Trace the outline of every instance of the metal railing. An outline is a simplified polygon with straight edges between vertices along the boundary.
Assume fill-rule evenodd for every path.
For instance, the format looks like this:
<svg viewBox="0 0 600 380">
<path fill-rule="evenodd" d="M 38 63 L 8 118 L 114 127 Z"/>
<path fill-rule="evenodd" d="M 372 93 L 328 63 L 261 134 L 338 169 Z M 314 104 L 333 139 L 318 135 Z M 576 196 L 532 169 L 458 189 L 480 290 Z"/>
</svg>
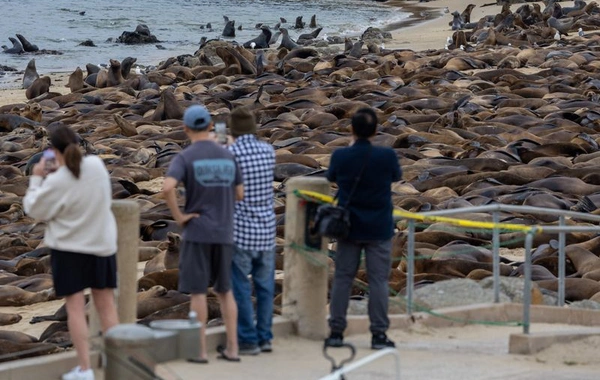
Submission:
<svg viewBox="0 0 600 380">
<path fill-rule="evenodd" d="M 415 244 L 414 237 L 416 220 L 427 221 L 442 221 L 452 223 L 452 219 L 448 218 L 440 219 L 446 216 L 469 213 L 492 213 L 493 236 L 492 240 L 493 256 L 493 284 L 494 302 L 499 303 L 499 297 L 500 255 L 499 257 L 500 234 L 501 229 L 519 230 L 516 225 L 499 223 L 499 212 L 513 212 L 533 214 L 559 216 L 558 226 L 545 225 L 521 226 L 520 230 L 525 233 L 525 259 L 523 309 L 523 333 L 528 334 L 530 325 L 531 287 L 531 253 L 533 241 L 533 236 L 537 233 L 558 233 L 559 240 L 558 295 L 558 306 L 563 306 L 565 299 L 565 257 L 566 233 L 579 232 L 600 232 L 600 226 L 565 226 L 565 217 L 569 217 L 589 221 L 600 222 L 600 216 L 564 210 L 550 209 L 527 206 L 519 206 L 499 204 L 444 210 L 415 214 L 394 209 L 394 215 L 408 220 L 408 227 L 407 258 L 408 262 L 407 271 L 407 313 L 411 316 L 413 309 Z M 475 228 L 489 228 L 490 222 L 470 222 L 469 226 Z M 456 219 L 457 224 L 466 220 Z"/>
<path fill-rule="evenodd" d="M 390 355 L 394 357 L 395 365 L 395 379 L 398 380 L 400 379 L 400 358 L 399 353 L 396 349 L 392 348 L 385 348 L 363 358 L 336 370 L 328 375 L 319 379 L 320 380 L 339 380 L 343 378 L 343 375 L 366 365 L 384 356 Z"/>
</svg>

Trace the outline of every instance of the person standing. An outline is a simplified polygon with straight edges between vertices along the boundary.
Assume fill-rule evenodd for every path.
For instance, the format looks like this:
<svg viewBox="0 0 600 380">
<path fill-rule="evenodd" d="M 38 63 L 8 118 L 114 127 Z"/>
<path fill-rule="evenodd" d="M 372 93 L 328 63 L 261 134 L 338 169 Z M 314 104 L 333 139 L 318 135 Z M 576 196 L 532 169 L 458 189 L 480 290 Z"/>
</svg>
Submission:
<svg viewBox="0 0 600 380">
<path fill-rule="evenodd" d="M 351 225 L 348 238 L 337 241 L 334 279 L 331 293 L 329 326 L 332 334 L 325 340 L 325 345 L 336 347 L 343 345 L 343 333 L 347 326 L 346 315 L 353 281 L 359 267 L 361 255 L 364 250 L 369 289 L 368 311 L 372 336 L 371 349 L 378 349 L 396 346 L 387 336 L 386 332 L 389 326 L 388 311 L 388 284 L 391 265 L 391 239 L 393 235 L 393 206 L 391 200 L 391 183 L 401 180 L 401 171 L 397 157 L 393 149 L 373 146 L 369 139 L 375 135 L 377 126 L 377 115 L 371 108 L 362 108 L 352 116 L 351 126 L 354 143 L 349 147 L 340 149 L 333 152 L 327 174 L 327 179 L 338 184 L 338 203 L 349 208 Z"/>
<path fill-rule="evenodd" d="M 91 155 L 83 157 L 79 147 L 78 136 L 69 128 L 63 125 L 50 134 L 50 139 L 57 166 L 55 171 L 48 173 L 48 158 L 43 158 L 34 166 L 28 190 L 23 200 L 24 210 L 29 216 L 46 222 L 44 242 L 51 250 L 51 267 L 56 296 L 66 298 L 67 322 L 71 338 L 77 354 L 78 366 L 62 376 L 62 380 L 94 380 L 94 374 L 90 364 L 88 329 L 86 318 L 84 289 L 91 288 L 94 303 L 99 316 L 103 333 L 119 323 L 114 298 L 114 290 L 117 286 L 116 263 L 117 239 L 117 225 L 111 210 L 112 195 L 109 174 L 101 159 Z"/>
<path fill-rule="evenodd" d="M 234 241 L 235 245 L 232 269 L 232 279 L 234 295 L 238 306 L 238 333 L 239 353 L 243 355 L 255 355 L 261 352 L 271 352 L 273 303 L 274 295 L 275 249 L 276 223 L 274 209 L 273 188 L 275 153 L 272 146 L 256 139 L 256 124 L 253 114 L 244 107 L 238 107 L 231 112 L 228 122 L 231 134 L 235 141 L 229 147 L 240 167 L 244 181 L 244 199 L 236 203 L 234 221 Z M 256 322 L 251 297 L 253 284 L 256 297 Z M 252 275 L 252 282 L 247 276 Z"/>
<path fill-rule="evenodd" d="M 191 142 L 189 146 L 175 156 L 168 169 L 163 186 L 163 194 L 174 219 L 183 229 L 179 261 L 179 291 L 191 294 L 190 309 L 196 312 L 201 323 L 200 340 L 200 356 L 188 360 L 198 363 L 207 363 L 206 328 L 208 313 L 206 294 L 210 285 L 217 295 L 226 330 L 227 344 L 217 348 L 220 354 L 218 358 L 239 363 L 237 337 L 237 307 L 231 289 L 231 263 L 233 248 L 233 217 L 235 200 L 243 199 L 243 187 L 241 174 L 232 154 L 216 142 L 211 134 L 213 123 L 209 112 L 204 106 L 194 105 L 185 110 L 183 119 L 185 132 Z M 184 213 L 180 210 L 177 200 L 176 190 L 180 181 L 185 186 L 185 200 Z"/>
</svg>

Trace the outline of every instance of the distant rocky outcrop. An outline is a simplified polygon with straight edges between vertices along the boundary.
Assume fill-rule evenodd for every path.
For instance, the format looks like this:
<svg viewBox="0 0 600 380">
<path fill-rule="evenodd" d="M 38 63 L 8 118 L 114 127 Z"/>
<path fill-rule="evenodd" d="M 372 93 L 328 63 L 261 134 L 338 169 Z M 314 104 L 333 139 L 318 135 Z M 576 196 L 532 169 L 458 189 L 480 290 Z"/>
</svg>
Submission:
<svg viewBox="0 0 600 380">
<path fill-rule="evenodd" d="M 133 44 L 143 44 L 156 43 L 160 42 L 150 31 L 147 25 L 143 24 L 139 24 L 133 32 L 124 31 L 121 36 L 116 39 L 116 43 Z"/>
</svg>

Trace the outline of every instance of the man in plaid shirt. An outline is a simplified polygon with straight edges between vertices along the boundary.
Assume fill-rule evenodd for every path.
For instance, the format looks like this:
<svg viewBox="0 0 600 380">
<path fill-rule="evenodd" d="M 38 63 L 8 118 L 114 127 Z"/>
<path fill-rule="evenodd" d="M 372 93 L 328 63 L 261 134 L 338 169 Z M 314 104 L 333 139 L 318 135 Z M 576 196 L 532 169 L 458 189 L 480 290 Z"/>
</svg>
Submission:
<svg viewBox="0 0 600 380">
<path fill-rule="evenodd" d="M 274 176 L 275 154 L 272 146 L 255 138 L 256 124 L 253 114 L 247 108 L 239 107 L 232 111 L 227 122 L 235 142 L 229 146 L 241 170 L 244 184 L 244 199 L 236 203 L 234 217 L 234 251 L 232 267 L 232 287 L 238 307 L 238 331 L 239 355 L 256 355 L 261 352 L 271 352 L 272 324 L 274 289 L 275 238 L 276 230 L 272 184 Z M 252 285 L 248 275 L 252 275 L 257 306 L 255 323 L 252 299 Z"/>
</svg>

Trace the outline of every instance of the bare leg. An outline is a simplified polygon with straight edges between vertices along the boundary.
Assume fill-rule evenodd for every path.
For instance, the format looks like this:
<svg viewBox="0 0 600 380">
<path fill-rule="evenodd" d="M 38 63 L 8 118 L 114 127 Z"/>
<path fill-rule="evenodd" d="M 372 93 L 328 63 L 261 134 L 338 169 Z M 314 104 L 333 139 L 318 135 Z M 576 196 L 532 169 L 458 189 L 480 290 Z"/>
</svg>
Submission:
<svg viewBox="0 0 600 380">
<path fill-rule="evenodd" d="M 105 334 L 107 330 L 119 323 L 118 316 L 114 299 L 114 293 L 112 288 L 108 288 L 104 289 L 92 289 L 92 297 L 101 322 L 103 334 Z"/>
<path fill-rule="evenodd" d="M 196 312 L 198 317 L 198 320 L 201 324 L 200 333 L 200 359 L 207 359 L 206 329 L 206 325 L 208 316 L 208 310 L 207 305 L 206 294 L 191 294 L 190 303 L 190 309 Z"/>
<path fill-rule="evenodd" d="M 237 358 L 238 356 L 237 325 L 237 306 L 232 292 L 230 289 L 227 293 L 216 293 L 219 301 L 221 312 L 225 325 L 227 341 L 226 350 L 226 356 Z"/>
<path fill-rule="evenodd" d="M 82 291 L 66 297 L 66 307 L 68 315 L 68 325 L 70 336 L 77 354 L 79 365 L 82 371 L 90 368 L 89 346 L 88 337 L 88 329 L 85 310 L 85 298 Z"/>
</svg>

